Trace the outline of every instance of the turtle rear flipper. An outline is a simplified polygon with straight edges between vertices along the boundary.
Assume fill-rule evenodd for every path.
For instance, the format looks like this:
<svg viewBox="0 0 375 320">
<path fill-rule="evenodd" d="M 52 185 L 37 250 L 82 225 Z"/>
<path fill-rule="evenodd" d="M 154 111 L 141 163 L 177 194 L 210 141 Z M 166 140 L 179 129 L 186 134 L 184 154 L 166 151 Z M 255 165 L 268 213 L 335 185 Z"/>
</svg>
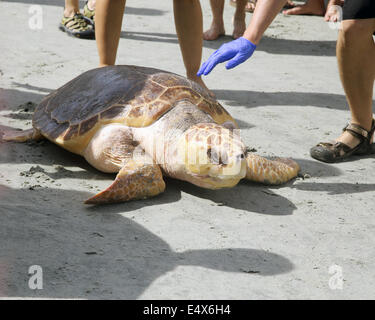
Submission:
<svg viewBox="0 0 375 320">
<path fill-rule="evenodd" d="M 36 141 L 39 140 L 43 139 L 43 137 L 40 132 L 37 129 L 33 128 L 32 129 L 24 130 L 6 130 L 1 138 L 3 141 L 14 142 L 26 142 L 32 140 Z"/>
<path fill-rule="evenodd" d="M 159 166 L 152 162 L 152 159 L 147 157 L 144 160 L 136 159 L 137 160 L 129 159 L 118 173 L 114 182 L 108 188 L 89 199 L 84 202 L 87 204 L 99 204 L 121 202 L 138 199 L 143 199 L 161 194 L 165 189 L 165 184 L 162 177 L 162 173 Z"/>
<path fill-rule="evenodd" d="M 285 158 L 277 158 L 270 160 L 254 154 L 248 153 L 246 157 L 247 166 L 247 170 L 246 179 L 257 182 L 274 185 L 282 184 L 296 177 L 300 169 L 300 167 L 294 160 Z"/>
</svg>

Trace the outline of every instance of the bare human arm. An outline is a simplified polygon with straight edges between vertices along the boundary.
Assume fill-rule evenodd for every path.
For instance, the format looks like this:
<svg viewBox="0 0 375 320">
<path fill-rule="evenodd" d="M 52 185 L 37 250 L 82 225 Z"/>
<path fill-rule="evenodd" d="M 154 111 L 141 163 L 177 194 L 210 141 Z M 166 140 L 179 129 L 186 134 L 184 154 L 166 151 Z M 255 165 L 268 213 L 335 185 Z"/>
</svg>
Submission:
<svg viewBox="0 0 375 320">
<path fill-rule="evenodd" d="M 258 0 L 256 6 L 255 10 L 250 23 L 243 36 L 246 39 L 257 45 L 262 37 L 264 33 L 275 18 L 287 2 L 286 0 Z"/>
<path fill-rule="evenodd" d="M 208 75 L 218 63 L 226 62 L 226 68 L 231 69 L 244 62 L 251 57 L 264 33 L 269 26 L 286 3 L 288 0 L 258 0 L 253 16 L 249 25 L 242 37 L 241 37 L 236 40 L 224 44 L 210 56 L 208 60 L 203 63 L 197 75 L 199 76 L 204 75 Z"/>
</svg>

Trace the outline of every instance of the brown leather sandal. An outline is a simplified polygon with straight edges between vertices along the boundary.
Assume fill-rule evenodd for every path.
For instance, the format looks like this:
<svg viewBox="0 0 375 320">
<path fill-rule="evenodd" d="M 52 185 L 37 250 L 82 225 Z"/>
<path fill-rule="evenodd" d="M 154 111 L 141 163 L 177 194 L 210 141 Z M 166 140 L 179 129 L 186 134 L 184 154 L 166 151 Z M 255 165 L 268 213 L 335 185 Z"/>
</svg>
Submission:
<svg viewBox="0 0 375 320">
<path fill-rule="evenodd" d="M 310 155 L 314 158 L 320 161 L 331 163 L 339 162 L 353 155 L 364 155 L 375 154 L 375 144 L 371 143 L 371 139 L 374 133 L 375 129 L 375 120 L 373 120 L 372 125 L 370 131 L 366 130 L 360 126 L 355 124 L 349 124 L 342 130 L 348 132 L 361 141 L 356 147 L 352 148 L 345 144 L 341 142 L 325 143 L 320 143 L 316 146 L 310 149 Z"/>
</svg>

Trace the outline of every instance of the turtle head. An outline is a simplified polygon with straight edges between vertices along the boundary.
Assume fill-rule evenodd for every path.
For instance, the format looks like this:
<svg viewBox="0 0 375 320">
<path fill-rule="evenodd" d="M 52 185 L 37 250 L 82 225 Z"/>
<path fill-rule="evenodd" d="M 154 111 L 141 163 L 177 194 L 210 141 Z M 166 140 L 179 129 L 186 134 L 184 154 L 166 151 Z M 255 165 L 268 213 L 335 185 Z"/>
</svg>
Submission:
<svg viewBox="0 0 375 320">
<path fill-rule="evenodd" d="M 179 142 L 178 149 L 179 158 L 184 168 L 184 179 L 198 186 L 211 189 L 215 189 L 235 186 L 246 174 L 245 147 L 240 137 L 232 131 L 220 125 L 212 123 L 201 123 L 191 127 L 184 133 Z"/>
</svg>

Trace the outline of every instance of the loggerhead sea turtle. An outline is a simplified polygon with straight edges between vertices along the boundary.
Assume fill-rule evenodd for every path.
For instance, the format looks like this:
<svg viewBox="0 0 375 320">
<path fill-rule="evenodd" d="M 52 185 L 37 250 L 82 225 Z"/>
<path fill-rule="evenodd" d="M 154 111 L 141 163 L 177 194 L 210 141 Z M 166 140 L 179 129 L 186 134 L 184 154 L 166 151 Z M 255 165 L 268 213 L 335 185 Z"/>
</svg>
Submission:
<svg viewBox="0 0 375 320">
<path fill-rule="evenodd" d="M 164 191 L 165 186 L 163 175 L 187 181 L 203 188 L 216 189 L 234 186 L 243 178 L 268 184 L 278 184 L 283 183 L 295 177 L 299 170 L 298 164 L 290 159 L 278 159 L 270 160 L 248 152 L 236 130 L 237 124 L 227 111 L 203 88 L 194 82 L 175 74 L 152 68 L 122 65 L 100 68 L 87 71 L 45 97 L 37 107 L 33 116 L 33 129 L 5 134 L 2 140 L 22 142 L 33 139 L 46 138 L 69 151 L 83 156 L 93 167 L 104 172 L 117 173 L 116 180 L 106 189 L 89 199 L 84 203 L 94 204 L 126 201 L 154 196 Z"/>
</svg>

